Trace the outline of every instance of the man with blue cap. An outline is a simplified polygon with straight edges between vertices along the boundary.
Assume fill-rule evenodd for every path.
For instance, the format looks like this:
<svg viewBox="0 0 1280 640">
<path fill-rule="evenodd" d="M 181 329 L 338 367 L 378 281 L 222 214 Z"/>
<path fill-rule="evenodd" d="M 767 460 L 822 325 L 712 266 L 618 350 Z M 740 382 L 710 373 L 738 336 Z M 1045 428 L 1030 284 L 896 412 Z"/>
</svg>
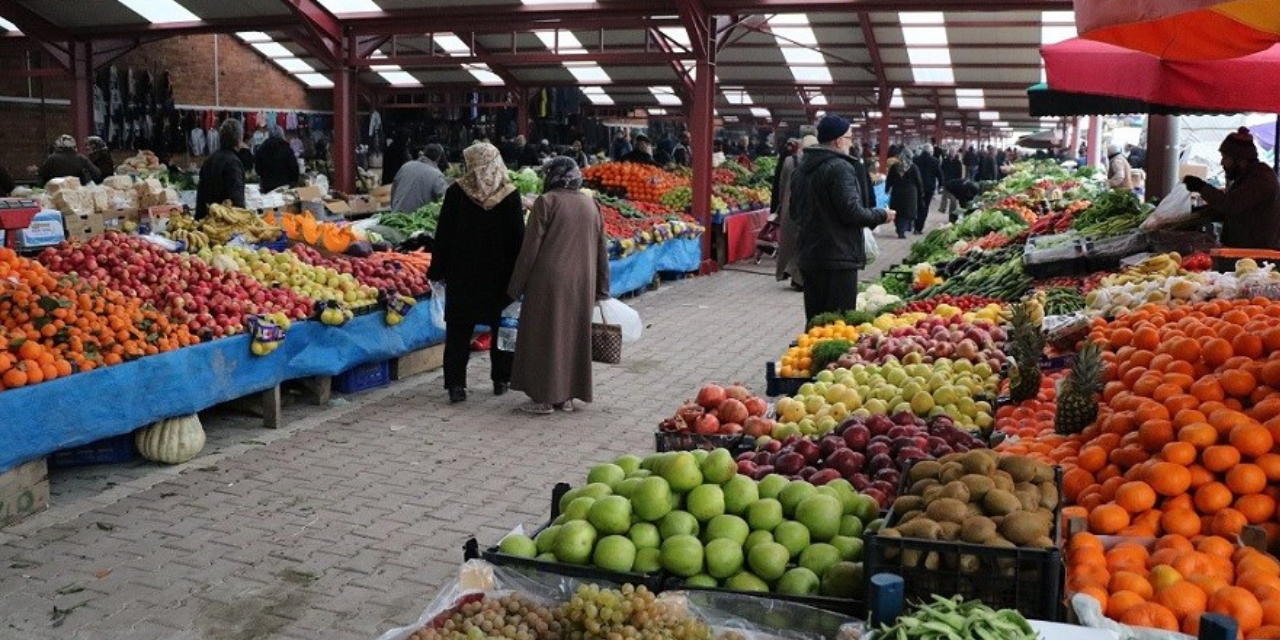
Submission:
<svg viewBox="0 0 1280 640">
<path fill-rule="evenodd" d="M 867 266 L 864 231 L 894 220 L 893 210 L 867 208 L 856 160 L 848 154 L 854 143 L 850 122 L 836 115 L 827 115 L 817 124 L 818 145 L 807 149 L 792 178 L 790 212 L 800 226 L 798 263 L 805 283 L 804 294 L 806 319 L 823 313 L 855 310 L 858 287 L 857 271 Z"/>
</svg>

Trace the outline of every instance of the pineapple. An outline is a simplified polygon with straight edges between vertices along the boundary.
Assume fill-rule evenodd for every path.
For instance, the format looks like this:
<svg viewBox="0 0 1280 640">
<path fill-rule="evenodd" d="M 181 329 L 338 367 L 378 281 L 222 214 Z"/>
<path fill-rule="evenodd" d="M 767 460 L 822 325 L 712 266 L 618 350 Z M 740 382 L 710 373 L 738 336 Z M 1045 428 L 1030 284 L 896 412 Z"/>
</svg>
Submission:
<svg viewBox="0 0 1280 640">
<path fill-rule="evenodd" d="M 1086 344 L 1078 355 L 1075 363 L 1063 381 L 1061 391 L 1058 395 L 1056 413 L 1056 431 L 1061 434 L 1072 434 L 1079 433 L 1097 418 L 1099 400 L 1097 395 L 1103 388 L 1101 350 L 1097 344 L 1091 342 Z"/>
<path fill-rule="evenodd" d="M 1026 303 L 1014 305 L 1010 333 L 1010 345 L 1014 361 L 1010 379 L 1010 397 L 1016 404 L 1032 398 L 1038 394 L 1042 376 L 1039 367 L 1039 361 L 1045 346 L 1045 337 L 1038 324 L 1033 319 L 1031 310 Z"/>
</svg>

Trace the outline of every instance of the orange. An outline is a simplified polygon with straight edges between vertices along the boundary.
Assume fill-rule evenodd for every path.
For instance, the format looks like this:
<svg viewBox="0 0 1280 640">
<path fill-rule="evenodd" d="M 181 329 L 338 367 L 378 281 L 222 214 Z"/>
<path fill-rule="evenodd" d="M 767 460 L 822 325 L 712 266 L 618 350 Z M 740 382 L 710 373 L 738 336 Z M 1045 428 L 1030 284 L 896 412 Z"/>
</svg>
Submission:
<svg viewBox="0 0 1280 640">
<path fill-rule="evenodd" d="M 1107 569 L 1112 572 L 1127 571 L 1144 573 L 1149 554 L 1146 548 L 1136 543 L 1125 542 L 1117 545 L 1107 552 L 1106 557 Z"/>
<path fill-rule="evenodd" d="M 1229 434 L 1229 441 L 1243 456 L 1252 457 L 1260 456 L 1270 452 L 1274 444 L 1274 440 L 1270 432 L 1263 426 L 1256 424 L 1244 424 L 1233 427 Z"/>
<path fill-rule="evenodd" d="M 1218 401 L 1224 400 L 1226 396 L 1223 387 L 1216 378 L 1210 376 L 1201 378 L 1194 383 L 1190 389 L 1190 393 L 1203 402 Z M 1207 411 L 1202 408 L 1201 411 Z"/>
<path fill-rule="evenodd" d="M 1189 537 L 1200 533 L 1202 526 L 1200 516 L 1190 509 L 1184 508 L 1165 509 L 1161 517 L 1160 526 L 1167 533 L 1176 534 Z"/>
<path fill-rule="evenodd" d="M 1238 336 L 1232 340 L 1231 345 L 1234 354 L 1252 359 L 1257 359 L 1262 357 L 1264 349 L 1264 343 L 1262 338 L 1258 335 L 1247 332 Z"/>
<path fill-rule="evenodd" d="M 1169 462 L 1158 462 L 1152 465 L 1147 477 L 1147 481 L 1157 494 L 1170 497 L 1185 494 L 1191 485 L 1191 473 L 1185 466 Z M 1168 443 L 1171 445 L 1184 443 Z"/>
<path fill-rule="evenodd" d="M 1180 429 L 1189 424 L 1197 422 L 1207 422 L 1207 415 L 1197 409 L 1187 409 L 1175 413 L 1173 420 L 1175 427 Z"/>
<path fill-rule="evenodd" d="M 1273 640 L 1280 637 L 1280 625 L 1264 625 L 1255 629 L 1244 636 L 1246 640 Z M 1274 603 L 1274 606 L 1280 607 L 1280 601 Z"/>
<path fill-rule="evenodd" d="M 1131 514 L 1138 514 L 1146 511 L 1154 507 L 1157 499 L 1156 491 L 1151 486 L 1144 482 L 1126 482 L 1117 489 L 1115 502 Z"/>
<path fill-rule="evenodd" d="M 1216 367 L 1223 364 L 1234 355 L 1231 345 L 1227 340 L 1220 338 L 1214 338 L 1206 342 L 1202 347 L 1202 357 L 1206 364 L 1212 367 Z"/>
<path fill-rule="evenodd" d="M 1175 435 L 1173 423 L 1168 420 L 1150 420 L 1144 422 L 1139 429 L 1139 440 L 1144 449 L 1152 454 L 1161 450 L 1167 444 L 1174 441 Z"/>
<path fill-rule="evenodd" d="M 1091 473 L 1101 470 L 1106 465 L 1107 459 L 1107 454 L 1106 450 L 1099 446 L 1087 446 L 1081 449 L 1078 457 L 1077 464 L 1080 468 Z"/>
<path fill-rule="evenodd" d="M 1162 605 L 1150 602 L 1143 602 L 1127 609 L 1121 616 L 1119 620 L 1122 624 L 1160 629 L 1170 631 L 1179 631 L 1180 627 L 1174 613 Z"/>
<path fill-rule="evenodd" d="M 1224 508 L 1214 514 L 1210 526 L 1211 530 L 1215 535 L 1232 537 L 1239 534 L 1243 527 L 1248 524 L 1248 520 L 1241 512 L 1231 508 Z"/>
<path fill-rule="evenodd" d="M 1232 446 L 1226 445 L 1215 445 L 1207 448 L 1202 455 L 1202 463 L 1205 468 L 1212 472 L 1218 473 L 1226 471 L 1232 468 L 1240 463 L 1241 457 L 1240 452 Z"/>
<path fill-rule="evenodd" d="M 1227 486 L 1219 482 L 1211 482 L 1195 490 L 1194 499 L 1197 510 L 1202 514 L 1211 515 L 1222 509 L 1229 507 L 1233 500 L 1233 495 Z"/>
<path fill-rule="evenodd" d="M 1233 505 L 1234 509 L 1244 515 L 1249 524 L 1261 524 L 1271 519 L 1276 512 L 1277 500 L 1265 494 L 1257 494 L 1240 496 Z"/>
<path fill-rule="evenodd" d="M 1224 538 L 1216 536 L 1206 536 L 1197 542 L 1196 546 L 1197 551 L 1221 558 L 1230 559 L 1234 553 L 1235 547 L 1231 542 Z"/>
<path fill-rule="evenodd" d="M 1105 504 L 1097 507 L 1089 514 L 1089 523 L 1091 531 L 1100 534 L 1113 534 L 1130 524 L 1130 514 L 1120 506 L 1112 504 Z"/>
<path fill-rule="evenodd" d="M 1177 437 L 1180 442 L 1185 442 L 1195 446 L 1198 450 L 1203 450 L 1217 442 L 1218 435 L 1217 430 L 1208 423 L 1193 423 L 1181 428 L 1178 432 Z"/>
<path fill-rule="evenodd" d="M 1243 588 L 1235 587 L 1225 587 L 1212 594 L 1208 599 L 1206 610 L 1211 612 L 1225 614 L 1235 619 L 1241 632 L 1246 634 L 1261 626 L 1263 617 L 1262 607 L 1253 594 Z"/>
<path fill-rule="evenodd" d="M 1154 590 L 1149 581 L 1139 573 L 1131 571 L 1118 571 L 1113 574 L 1109 584 L 1109 589 L 1113 592 L 1124 590 L 1131 591 L 1138 594 L 1144 598 L 1149 599 L 1153 596 Z"/>
<path fill-rule="evenodd" d="M 1147 600 L 1140 595 L 1131 591 L 1123 591 L 1112 592 L 1109 597 L 1104 610 L 1107 617 L 1118 620 L 1127 611 L 1134 606 L 1145 603 Z"/>
<path fill-rule="evenodd" d="M 1280 360 L 1273 360 L 1264 362 L 1261 373 L 1261 379 L 1263 383 L 1272 388 L 1280 388 Z M 1265 336 L 1270 335 L 1280 337 L 1280 328 L 1273 328 L 1264 335 L 1264 342 L 1267 338 Z M 1280 346 L 1273 350 L 1272 351 L 1280 350 Z"/>
<path fill-rule="evenodd" d="M 1233 466 L 1226 474 L 1226 486 L 1237 495 L 1248 495 L 1260 493 L 1267 487 L 1267 477 L 1262 468 L 1254 464 L 1244 463 Z"/>
<path fill-rule="evenodd" d="M 1269 482 L 1275 483 L 1280 480 L 1280 454 L 1268 453 L 1257 457 L 1254 461 L 1265 473 Z"/>
<path fill-rule="evenodd" d="M 1160 458 L 1169 463 L 1181 466 L 1185 466 L 1194 463 L 1196 459 L 1197 452 L 1193 444 L 1180 441 L 1167 443 L 1162 449 Z"/>
<path fill-rule="evenodd" d="M 1183 581 L 1184 577 L 1168 564 L 1155 564 L 1151 569 L 1147 577 L 1153 588 L 1157 593 L 1173 584 Z"/>
<path fill-rule="evenodd" d="M 1216 477 L 1212 472 L 1210 472 L 1201 465 L 1197 464 L 1192 464 L 1187 467 L 1192 477 L 1191 489 L 1197 489 L 1206 484 L 1215 481 Z"/>
<path fill-rule="evenodd" d="M 1155 595 L 1155 602 L 1169 609 L 1180 620 L 1203 613 L 1207 605 L 1208 596 L 1200 587 L 1189 581 L 1180 580 L 1163 589 L 1157 591 Z"/>
</svg>

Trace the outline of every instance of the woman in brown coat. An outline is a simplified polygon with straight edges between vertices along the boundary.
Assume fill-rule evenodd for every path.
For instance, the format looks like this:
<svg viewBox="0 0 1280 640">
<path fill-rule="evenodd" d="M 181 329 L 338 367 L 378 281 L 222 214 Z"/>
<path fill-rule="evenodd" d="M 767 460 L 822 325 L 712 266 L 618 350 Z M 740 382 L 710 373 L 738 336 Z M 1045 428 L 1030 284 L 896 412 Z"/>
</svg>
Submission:
<svg viewBox="0 0 1280 640">
<path fill-rule="evenodd" d="M 609 275 L 602 216 L 592 197 L 581 190 L 582 175 L 573 159 L 561 156 L 550 161 L 545 169 L 544 192 L 534 203 L 508 292 L 513 299 L 523 296 L 511 386 L 532 398 L 521 410 L 537 414 L 551 414 L 554 410 L 573 411 L 573 399 L 592 402 L 591 322 L 595 303 L 609 298 Z"/>
</svg>

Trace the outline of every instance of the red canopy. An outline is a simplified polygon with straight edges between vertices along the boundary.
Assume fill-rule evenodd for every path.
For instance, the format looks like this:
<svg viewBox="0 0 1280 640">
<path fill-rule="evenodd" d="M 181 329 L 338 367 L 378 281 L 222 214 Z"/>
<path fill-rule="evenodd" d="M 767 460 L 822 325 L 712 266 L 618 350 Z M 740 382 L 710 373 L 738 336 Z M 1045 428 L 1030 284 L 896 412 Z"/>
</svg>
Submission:
<svg viewBox="0 0 1280 640">
<path fill-rule="evenodd" d="M 1224 112 L 1253 112 L 1280 113 L 1280 83 L 1275 79 L 1280 66 L 1280 45 L 1249 56 L 1223 60 L 1183 61 L 1163 60 L 1141 52 L 1083 39 L 1073 39 L 1058 44 L 1042 47 L 1041 53 L 1045 61 L 1048 86 L 1052 90 L 1127 98 L 1156 104 Z"/>
<path fill-rule="evenodd" d="M 1077 27 L 1082 37 L 1139 51 L 1170 60 L 1222 59 L 1239 57 L 1264 51 L 1280 41 L 1280 4 L 1274 0 L 1074 0 Z"/>
</svg>

